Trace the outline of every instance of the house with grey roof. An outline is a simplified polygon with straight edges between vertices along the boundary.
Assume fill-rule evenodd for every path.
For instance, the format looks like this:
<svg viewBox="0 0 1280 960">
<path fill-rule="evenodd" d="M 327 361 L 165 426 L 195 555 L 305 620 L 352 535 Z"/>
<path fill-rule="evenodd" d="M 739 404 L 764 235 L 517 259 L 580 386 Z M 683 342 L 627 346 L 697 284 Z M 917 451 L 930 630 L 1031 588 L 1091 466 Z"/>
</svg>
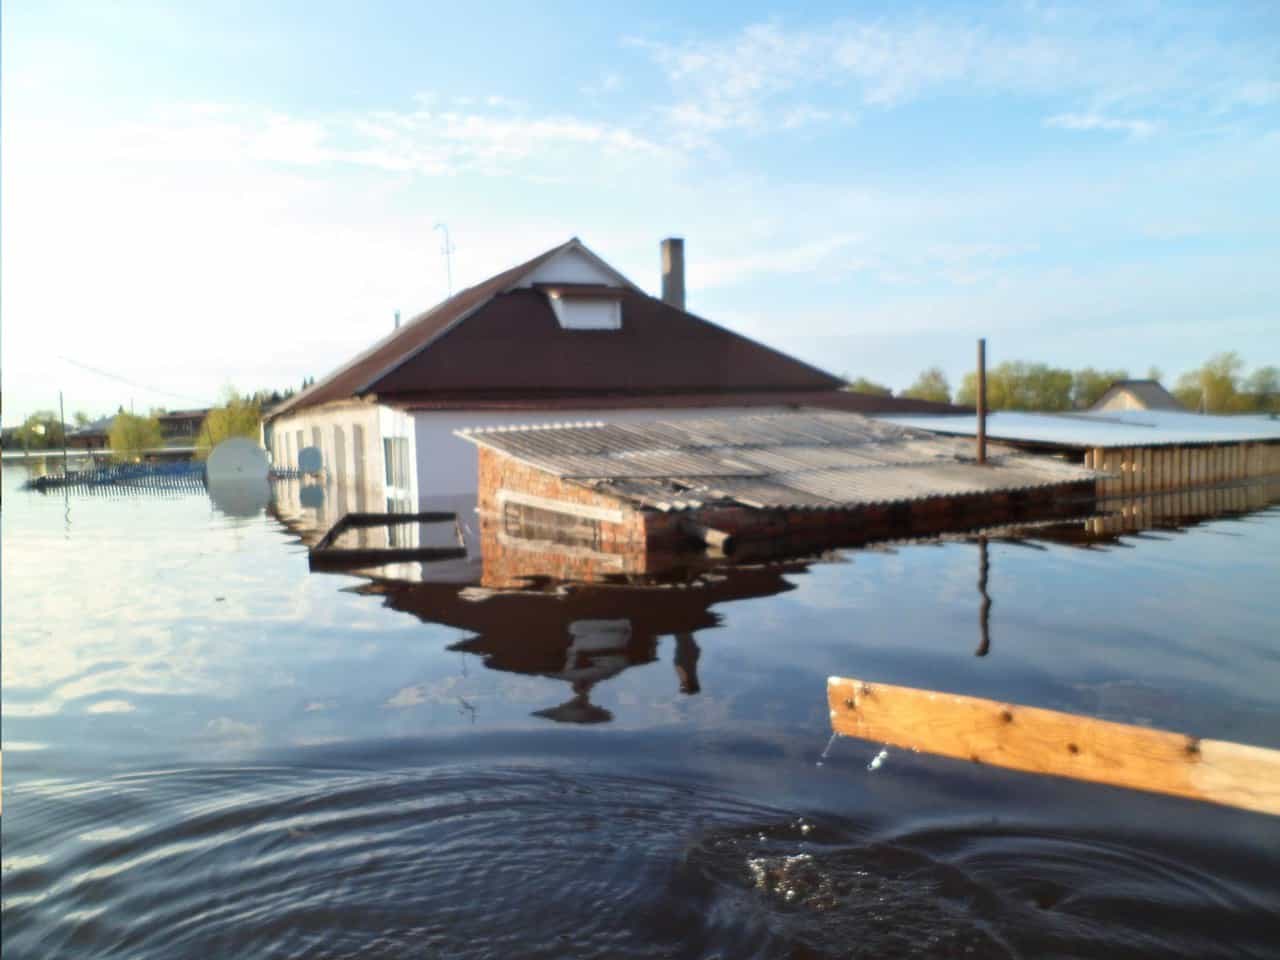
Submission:
<svg viewBox="0 0 1280 960">
<path fill-rule="evenodd" d="M 1185 407 L 1156 380 L 1144 379 L 1115 381 L 1089 409 L 1095 411 L 1153 410 L 1185 411 Z"/>
</svg>

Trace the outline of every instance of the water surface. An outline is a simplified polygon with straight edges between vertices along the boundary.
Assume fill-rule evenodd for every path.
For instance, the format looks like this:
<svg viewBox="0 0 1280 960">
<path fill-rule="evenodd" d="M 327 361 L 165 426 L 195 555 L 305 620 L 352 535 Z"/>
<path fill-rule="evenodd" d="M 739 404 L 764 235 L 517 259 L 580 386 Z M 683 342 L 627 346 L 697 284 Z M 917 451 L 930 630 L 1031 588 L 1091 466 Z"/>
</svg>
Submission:
<svg viewBox="0 0 1280 960">
<path fill-rule="evenodd" d="M 877 765 L 878 745 L 830 738 L 824 687 L 833 673 L 983 696 L 1280 748 L 1280 514 L 1274 508 L 1084 549 L 1047 539 L 907 545 L 715 574 L 682 585 L 561 590 L 519 597 L 308 571 L 306 549 L 272 516 L 226 517 L 202 495 L 71 498 L 18 491 L 21 470 L 5 468 L 3 519 L 3 889 L 5 957 L 328 957 L 1275 956 L 1280 939 L 1280 820 L 1208 804 L 1044 778 L 893 751 Z M 979 572 L 985 549 L 990 609 L 984 642 Z"/>
</svg>

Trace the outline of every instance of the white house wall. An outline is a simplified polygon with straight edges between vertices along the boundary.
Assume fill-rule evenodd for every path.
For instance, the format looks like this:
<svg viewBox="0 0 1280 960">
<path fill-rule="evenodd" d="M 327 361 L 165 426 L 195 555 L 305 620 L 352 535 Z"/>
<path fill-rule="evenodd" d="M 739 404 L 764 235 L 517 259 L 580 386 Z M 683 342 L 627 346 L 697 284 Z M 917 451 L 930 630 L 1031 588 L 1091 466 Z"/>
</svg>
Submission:
<svg viewBox="0 0 1280 960">
<path fill-rule="evenodd" d="M 402 411 L 365 403 L 346 403 L 304 409 L 295 415 L 279 418 L 272 422 L 271 440 L 273 464 L 279 468 L 297 469 L 299 450 L 313 445 L 321 451 L 326 497 L 326 512 L 339 516 L 349 512 L 381 512 L 387 509 L 387 499 L 394 499 L 404 505 L 397 509 L 412 509 L 418 498 L 415 470 L 407 470 L 407 485 L 402 489 L 387 489 L 383 441 L 388 438 L 402 438 L 407 445 L 408 463 L 416 462 L 413 420 Z"/>
<path fill-rule="evenodd" d="M 617 277 L 602 268 L 589 257 L 579 251 L 570 249 L 542 264 L 523 280 L 519 286 L 525 287 L 540 283 L 576 283 L 618 286 Z"/>
</svg>

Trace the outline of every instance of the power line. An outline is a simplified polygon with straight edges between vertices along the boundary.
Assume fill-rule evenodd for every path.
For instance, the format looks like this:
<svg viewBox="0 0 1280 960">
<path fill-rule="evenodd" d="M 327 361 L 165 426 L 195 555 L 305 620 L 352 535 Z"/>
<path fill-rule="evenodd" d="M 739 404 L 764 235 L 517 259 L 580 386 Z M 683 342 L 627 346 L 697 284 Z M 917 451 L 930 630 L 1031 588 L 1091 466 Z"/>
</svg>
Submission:
<svg viewBox="0 0 1280 960">
<path fill-rule="evenodd" d="M 146 386 L 126 378 L 58 354 L 58 358 L 77 367 L 106 378 L 114 380 L 147 392 L 168 396 L 179 400 L 204 402 L 192 396 Z"/>
</svg>

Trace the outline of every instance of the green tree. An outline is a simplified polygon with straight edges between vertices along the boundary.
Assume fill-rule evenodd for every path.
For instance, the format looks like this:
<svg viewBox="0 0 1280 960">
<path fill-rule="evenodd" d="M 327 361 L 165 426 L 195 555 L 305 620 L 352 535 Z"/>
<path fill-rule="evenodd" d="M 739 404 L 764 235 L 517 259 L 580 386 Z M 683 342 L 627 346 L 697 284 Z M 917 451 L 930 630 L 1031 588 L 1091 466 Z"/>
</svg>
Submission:
<svg viewBox="0 0 1280 960">
<path fill-rule="evenodd" d="M 892 390 L 888 387 L 874 382 L 864 377 L 860 377 L 848 383 L 847 383 L 844 389 L 853 392 L 888 397 L 892 396 Z"/>
<path fill-rule="evenodd" d="M 945 403 L 949 403 L 951 399 L 951 391 L 949 383 L 943 371 L 937 367 L 931 367 L 921 372 L 915 382 L 903 392 L 901 396 L 917 399 Z"/>
<path fill-rule="evenodd" d="M 989 370 L 987 376 L 987 406 L 992 410 L 1056 411 L 1069 409 L 1071 405 L 1073 377 L 1069 370 L 1018 361 L 1007 361 Z M 957 402 L 968 405 L 977 404 L 977 372 L 970 372 L 965 378 L 957 396 Z"/>
<path fill-rule="evenodd" d="M 220 443 L 232 437 L 241 436 L 256 440 L 260 438 L 261 410 L 257 400 L 239 395 L 233 388 L 226 392 L 223 405 L 210 409 L 197 434 L 196 443 L 196 457 L 202 460 Z"/>
<path fill-rule="evenodd" d="M 1162 382 L 1164 377 L 1163 372 L 1160 367 L 1153 365 L 1148 368 L 1146 379 L 1157 382 Z"/>
<path fill-rule="evenodd" d="M 92 422 L 92 419 L 88 413 L 82 410 L 74 412 L 73 418 L 76 428 L 83 428 Z"/>
<path fill-rule="evenodd" d="M 1259 412 L 1280 412 L 1280 368 L 1273 366 L 1265 366 L 1255 370 L 1244 380 L 1242 394 L 1247 400 L 1248 406 Z"/>
<path fill-rule="evenodd" d="M 1179 379 L 1173 392 L 1179 401 L 1190 410 L 1202 410 L 1207 413 L 1228 413 L 1241 409 L 1243 404 L 1239 396 L 1240 373 L 1245 363 L 1235 351 L 1215 354 L 1200 368 L 1184 373 Z"/>
<path fill-rule="evenodd" d="M 1077 410 L 1091 407 L 1115 381 L 1130 379 L 1127 370 L 1097 370 L 1090 367 L 1076 371 L 1073 375 L 1071 403 Z"/>
<path fill-rule="evenodd" d="M 17 441 L 24 450 L 59 449 L 63 446 L 64 436 L 64 428 L 57 413 L 49 410 L 42 410 L 29 415 L 17 432 Z"/>
<path fill-rule="evenodd" d="M 154 415 L 144 417 L 128 413 L 118 413 L 114 418 L 108 434 L 108 440 L 113 459 L 123 462 L 132 462 L 140 459 L 144 451 L 155 449 L 163 446 L 163 438 L 158 418 Z"/>
</svg>

